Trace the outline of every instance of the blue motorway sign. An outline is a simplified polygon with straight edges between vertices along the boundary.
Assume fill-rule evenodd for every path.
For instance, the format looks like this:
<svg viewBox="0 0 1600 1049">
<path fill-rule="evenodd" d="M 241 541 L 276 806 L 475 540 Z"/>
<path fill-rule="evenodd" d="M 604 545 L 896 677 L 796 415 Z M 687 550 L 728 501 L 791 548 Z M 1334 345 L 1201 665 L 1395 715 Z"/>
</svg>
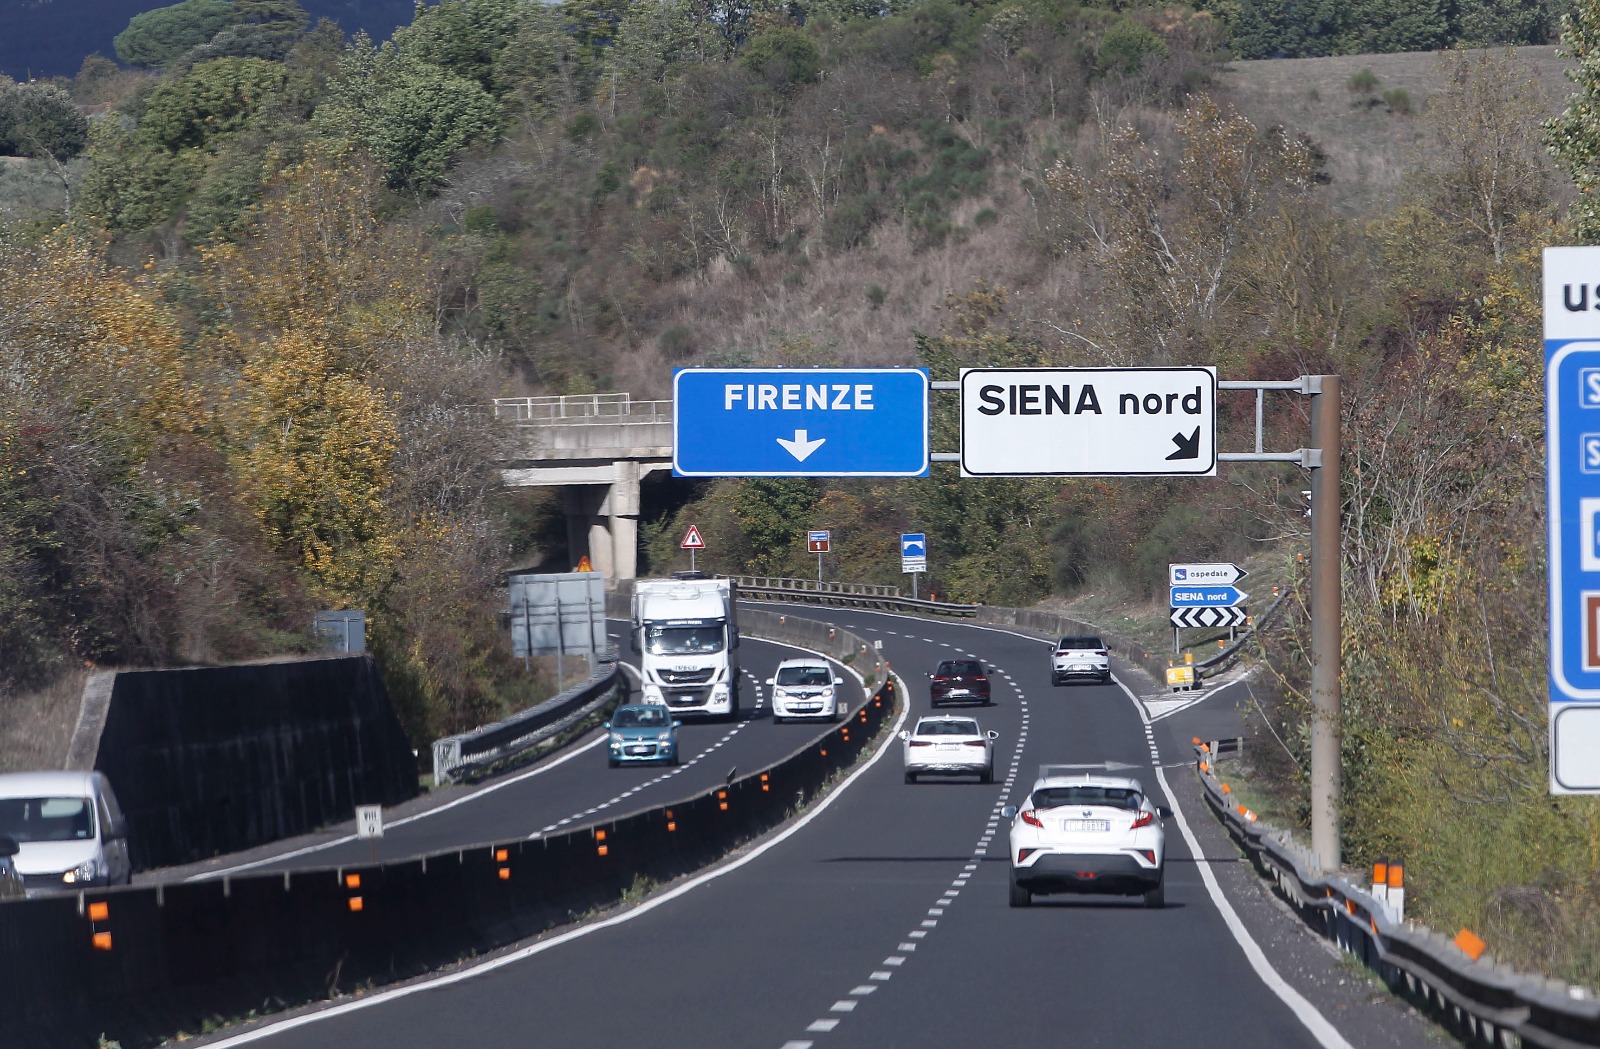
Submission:
<svg viewBox="0 0 1600 1049">
<path fill-rule="evenodd" d="M 903 533 L 900 537 L 903 573 L 923 572 L 927 571 L 927 546 L 925 533 Z"/>
<path fill-rule="evenodd" d="M 680 476 L 925 476 L 928 472 L 929 376 L 922 369 L 720 369 L 688 368 L 674 372 L 674 474 Z"/>
<path fill-rule="evenodd" d="M 1171 587 L 1170 594 L 1172 608 L 1220 607 L 1231 607 L 1242 603 L 1249 595 L 1236 587 L 1231 586 L 1207 586 Z"/>
<path fill-rule="evenodd" d="M 1553 793 L 1600 793 L 1600 247 L 1546 248 L 1544 282 L 1548 562 L 1549 568 L 1550 788 Z"/>
</svg>

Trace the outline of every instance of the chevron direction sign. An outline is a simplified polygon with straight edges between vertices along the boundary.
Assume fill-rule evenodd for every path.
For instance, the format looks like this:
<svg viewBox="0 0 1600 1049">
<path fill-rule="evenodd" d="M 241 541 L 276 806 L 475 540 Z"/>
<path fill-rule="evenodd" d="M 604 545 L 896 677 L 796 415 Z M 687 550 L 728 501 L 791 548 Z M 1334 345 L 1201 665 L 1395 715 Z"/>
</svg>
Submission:
<svg viewBox="0 0 1600 1049">
<path fill-rule="evenodd" d="M 1243 626 L 1247 620 L 1247 614 L 1243 608 L 1236 606 L 1229 607 L 1185 607 L 1172 609 L 1170 619 L 1173 626 L 1179 628 L 1213 628 Z"/>
</svg>

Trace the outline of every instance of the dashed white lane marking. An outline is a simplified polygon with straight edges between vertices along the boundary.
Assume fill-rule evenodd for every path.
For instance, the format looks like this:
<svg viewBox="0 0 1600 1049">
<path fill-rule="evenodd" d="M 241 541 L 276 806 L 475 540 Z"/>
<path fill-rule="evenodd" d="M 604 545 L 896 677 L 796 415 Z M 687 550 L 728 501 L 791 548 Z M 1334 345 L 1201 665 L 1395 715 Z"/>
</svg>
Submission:
<svg viewBox="0 0 1600 1049">
<path fill-rule="evenodd" d="M 872 971 L 868 977 L 869 982 L 857 986 L 849 992 L 849 997 L 838 1000 L 829 1008 L 832 1013 L 850 1014 L 855 1012 L 862 998 L 872 993 L 906 966 L 909 956 L 915 953 L 932 930 L 938 927 L 940 919 L 958 898 L 979 866 L 978 859 L 987 854 L 987 846 L 997 833 L 1000 809 L 1006 804 L 1015 782 L 1027 736 L 1028 713 L 1026 696 L 1006 672 L 998 668 L 991 668 L 992 675 L 1002 678 L 1015 691 L 1022 714 L 1023 729 L 1019 734 L 1009 771 L 968 862 L 926 910 L 926 917 L 919 920 L 919 927 L 908 931 L 905 940 L 897 945 L 897 953 L 884 958 L 880 964 L 885 968 Z M 839 1022 L 838 1018 L 814 1021 L 807 1031 L 832 1031 Z M 780 1049 L 791 1049 L 805 1043 L 787 1042 Z"/>
<path fill-rule="evenodd" d="M 780 1049 L 812 1049 L 814 1043 L 810 1041 L 788 1041 Z"/>
<path fill-rule="evenodd" d="M 591 816 L 620 803 L 641 789 L 659 784 L 693 767 L 712 753 L 727 744 L 740 732 L 754 721 L 746 720 L 736 724 L 720 738 L 696 756 L 625 792 L 582 813 L 556 821 L 529 835 L 530 840 L 559 829 L 578 818 Z M 767 699 L 762 680 L 747 669 L 741 667 L 741 672 L 750 682 L 756 696 L 755 711 L 763 710 Z"/>
</svg>

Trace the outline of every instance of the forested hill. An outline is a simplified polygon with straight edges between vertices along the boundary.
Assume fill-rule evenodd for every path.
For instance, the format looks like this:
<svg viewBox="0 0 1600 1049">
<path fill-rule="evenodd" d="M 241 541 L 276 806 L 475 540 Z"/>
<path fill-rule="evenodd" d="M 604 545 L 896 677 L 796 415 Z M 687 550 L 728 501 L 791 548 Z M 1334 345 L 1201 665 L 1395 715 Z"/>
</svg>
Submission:
<svg viewBox="0 0 1600 1049">
<path fill-rule="evenodd" d="M 114 40 L 135 16 L 161 6 L 151 0 L 0 0 L 0 75 L 19 80 L 74 76 L 89 55 L 115 56 Z M 409 0 L 307 0 L 303 6 L 313 19 L 326 18 L 338 24 L 348 36 L 362 31 L 379 40 L 387 39 L 394 29 L 411 21 L 416 5 Z"/>
</svg>

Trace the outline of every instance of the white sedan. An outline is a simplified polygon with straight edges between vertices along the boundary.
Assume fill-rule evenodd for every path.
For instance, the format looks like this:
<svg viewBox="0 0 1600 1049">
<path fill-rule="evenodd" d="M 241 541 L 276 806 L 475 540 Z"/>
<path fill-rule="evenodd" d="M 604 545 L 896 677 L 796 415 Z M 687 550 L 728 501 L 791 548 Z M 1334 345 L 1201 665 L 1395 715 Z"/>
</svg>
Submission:
<svg viewBox="0 0 1600 1049">
<path fill-rule="evenodd" d="M 1149 908 L 1164 907 L 1164 833 L 1161 821 L 1172 816 L 1169 809 L 1151 804 L 1139 781 L 1121 772 L 1135 767 L 1114 762 L 1098 765 L 1044 765 L 1023 807 L 1005 805 L 1001 815 L 1012 820 L 1009 837 L 1011 869 L 1010 906 L 1029 906 L 1034 895 L 1061 893 L 1093 893 L 1141 896 Z"/>
<path fill-rule="evenodd" d="M 766 682 L 772 686 L 773 723 L 798 718 L 836 720 L 848 714 L 848 705 L 841 693 L 842 677 L 836 676 L 827 661 L 813 657 L 783 660 L 778 666 L 775 676 Z"/>
<path fill-rule="evenodd" d="M 913 730 L 900 732 L 903 747 L 905 783 L 915 783 L 921 774 L 977 774 L 980 783 L 992 783 L 994 770 L 993 743 L 999 736 L 995 731 L 984 732 L 973 717 L 935 715 L 921 718 Z"/>
</svg>

